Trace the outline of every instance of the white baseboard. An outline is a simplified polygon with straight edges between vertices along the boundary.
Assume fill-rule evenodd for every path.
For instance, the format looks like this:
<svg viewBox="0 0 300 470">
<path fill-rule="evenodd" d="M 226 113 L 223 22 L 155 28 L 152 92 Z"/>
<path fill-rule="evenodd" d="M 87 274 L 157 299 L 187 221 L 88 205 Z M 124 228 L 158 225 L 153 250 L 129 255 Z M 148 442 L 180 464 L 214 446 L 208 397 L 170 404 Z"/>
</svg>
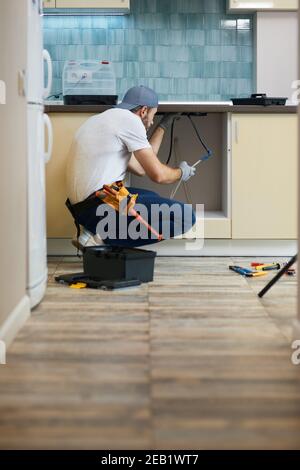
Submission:
<svg viewBox="0 0 300 470">
<path fill-rule="evenodd" d="M 20 330 L 24 325 L 30 316 L 30 301 L 29 296 L 25 295 L 14 309 L 9 315 L 5 322 L 0 328 L 0 338 L 5 344 L 7 349 L 14 339 Z"/>
<path fill-rule="evenodd" d="M 233 256 L 278 256 L 293 257 L 297 252 L 298 248 L 298 244 L 297 240 L 241 240 L 219 239 L 208 239 L 204 241 L 198 240 L 171 239 L 155 244 L 146 246 L 143 248 L 156 251 L 158 256 Z M 53 256 L 76 256 L 76 250 L 72 245 L 70 239 L 54 238 L 48 239 L 48 255 Z"/>
</svg>

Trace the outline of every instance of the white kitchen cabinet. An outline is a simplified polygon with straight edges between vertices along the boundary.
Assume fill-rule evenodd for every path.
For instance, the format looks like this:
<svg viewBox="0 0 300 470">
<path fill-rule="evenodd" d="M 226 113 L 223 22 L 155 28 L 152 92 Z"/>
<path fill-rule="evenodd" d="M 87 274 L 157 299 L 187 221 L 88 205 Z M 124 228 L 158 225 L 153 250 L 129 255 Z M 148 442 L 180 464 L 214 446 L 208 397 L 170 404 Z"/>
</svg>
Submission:
<svg viewBox="0 0 300 470">
<path fill-rule="evenodd" d="M 43 0 L 43 7 L 44 9 L 51 8 L 55 8 L 56 6 L 56 0 Z"/>
<path fill-rule="evenodd" d="M 86 9 L 88 8 L 121 9 L 129 9 L 130 5 L 130 0 L 56 0 L 56 8 L 68 8 L 73 9 L 82 8 Z"/>
<path fill-rule="evenodd" d="M 297 239 L 297 169 L 298 151 L 297 114 L 232 114 L 232 121 L 232 239 Z"/>
<path fill-rule="evenodd" d="M 78 113 L 74 113 L 67 114 L 63 113 L 51 114 L 51 119 L 53 126 L 54 142 L 52 158 L 47 165 L 46 170 L 46 183 L 47 195 L 46 199 L 47 207 L 47 224 L 48 238 L 71 238 L 74 234 L 74 224 L 69 212 L 64 203 L 68 197 L 66 185 L 66 168 L 68 155 L 74 135 L 79 128 L 92 114 Z M 55 186 L 55 191 L 52 190 Z"/>
<path fill-rule="evenodd" d="M 274 11 L 278 10 L 279 11 L 293 11 L 298 9 L 298 0 L 251 0 L 228 0 L 228 11 L 267 11 L 269 10 Z"/>
</svg>

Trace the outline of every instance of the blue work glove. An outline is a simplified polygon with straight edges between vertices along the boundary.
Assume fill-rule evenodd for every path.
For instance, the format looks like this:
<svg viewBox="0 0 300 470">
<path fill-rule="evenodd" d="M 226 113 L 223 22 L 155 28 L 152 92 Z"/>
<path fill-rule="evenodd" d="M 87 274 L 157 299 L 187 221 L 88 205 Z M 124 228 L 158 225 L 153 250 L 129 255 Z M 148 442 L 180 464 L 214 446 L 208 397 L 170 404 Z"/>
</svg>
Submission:
<svg viewBox="0 0 300 470">
<path fill-rule="evenodd" d="M 170 126 L 173 123 L 174 119 L 178 119 L 181 115 L 181 113 L 166 113 L 160 122 L 158 126 L 164 129 L 166 131 Z"/>
<path fill-rule="evenodd" d="M 188 164 L 186 161 L 182 161 L 179 165 L 179 169 L 180 168 L 182 172 L 182 177 L 180 178 L 184 181 L 187 181 L 190 177 L 194 176 L 196 171 L 196 168 L 189 165 Z"/>
</svg>

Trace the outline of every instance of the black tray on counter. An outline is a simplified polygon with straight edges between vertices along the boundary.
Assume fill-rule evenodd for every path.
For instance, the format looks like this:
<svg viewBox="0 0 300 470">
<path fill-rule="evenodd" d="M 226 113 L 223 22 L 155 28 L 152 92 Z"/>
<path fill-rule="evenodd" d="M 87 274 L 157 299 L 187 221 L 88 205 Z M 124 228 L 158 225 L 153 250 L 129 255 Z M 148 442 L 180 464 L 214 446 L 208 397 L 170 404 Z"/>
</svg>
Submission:
<svg viewBox="0 0 300 470">
<path fill-rule="evenodd" d="M 116 105 L 118 102 L 118 95 L 67 95 L 63 96 L 64 105 Z"/>
<path fill-rule="evenodd" d="M 268 97 L 266 96 L 268 95 L 260 93 L 262 94 L 252 94 L 250 98 L 232 98 L 233 105 L 249 105 L 270 106 L 283 106 L 286 104 L 287 98 L 285 97 Z"/>
</svg>

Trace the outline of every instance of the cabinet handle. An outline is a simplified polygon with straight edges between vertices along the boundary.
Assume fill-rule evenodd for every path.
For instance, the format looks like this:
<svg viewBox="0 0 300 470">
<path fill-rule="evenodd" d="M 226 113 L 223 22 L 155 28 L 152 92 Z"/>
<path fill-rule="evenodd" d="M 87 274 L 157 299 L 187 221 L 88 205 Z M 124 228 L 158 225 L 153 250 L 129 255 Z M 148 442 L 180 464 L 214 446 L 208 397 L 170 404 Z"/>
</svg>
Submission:
<svg viewBox="0 0 300 470">
<path fill-rule="evenodd" d="M 44 152 L 46 153 L 44 155 L 45 163 L 48 163 L 51 158 L 53 149 L 53 129 L 51 121 L 48 115 L 44 113 L 43 117 L 44 121 L 44 125 L 46 126 L 48 133 L 48 150 Z"/>
<path fill-rule="evenodd" d="M 239 130 L 238 121 L 235 121 L 234 126 L 235 139 L 235 143 L 238 144 L 239 142 Z"/>
</svg>

